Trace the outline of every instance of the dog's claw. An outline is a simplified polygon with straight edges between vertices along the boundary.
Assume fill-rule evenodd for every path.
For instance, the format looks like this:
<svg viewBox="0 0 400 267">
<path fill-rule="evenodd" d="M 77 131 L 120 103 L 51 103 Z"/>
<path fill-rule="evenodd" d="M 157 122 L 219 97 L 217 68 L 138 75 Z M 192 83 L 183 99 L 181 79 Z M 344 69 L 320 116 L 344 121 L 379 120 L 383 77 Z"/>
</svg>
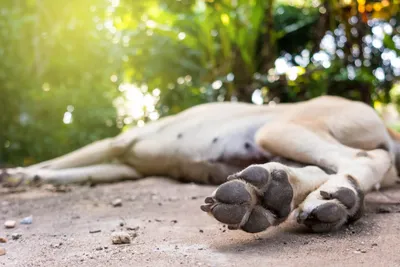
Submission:
<svg viewBox="0 0 400 267">
<path fill-rule="evenodd" d="M 200 207 L 202 211 L 206 212 L 210 212 L 212 207 L 212 205 L 211 204 L 207 204 L 205 205 L 201 205 Z"/>
</svg>

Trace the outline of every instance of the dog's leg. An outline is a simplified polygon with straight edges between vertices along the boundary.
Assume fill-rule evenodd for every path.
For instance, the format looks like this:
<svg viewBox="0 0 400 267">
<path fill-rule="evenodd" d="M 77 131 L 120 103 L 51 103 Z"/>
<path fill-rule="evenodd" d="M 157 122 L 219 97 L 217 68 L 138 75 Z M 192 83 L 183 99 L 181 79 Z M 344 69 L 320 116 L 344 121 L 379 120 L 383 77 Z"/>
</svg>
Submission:
<svg viewBox="0 0 400 267">
<path fill-rule="evenodd" d="M 203 206 L 203 210 L 210 212 L 216 219 L 224 223 L 237 226 L 246 231 L 253 232 L 261 231 L 286 219 L 289 213 L 303 201 L 309 192 L 314 191 L 301 205 L 298 215 L 298 220 L 316 231 L 326 231 L 338 228 L 347 220 L 359 218 L 363 200 L 363 194 L 369 190 L 377 183 L 381 181 L 388 172 L 394 175 L 389 153 L 382 150 L 367 152 L 343 146 L 323 131 L 318 134 L 318 128 L 311 132 L 306 127 L 294 124 L 271 124 L 263 127 L 256 135 L 256 141 L 262 147 L 273 154 L 307 164 L 311 164 L 332 170 L 338 174 L 330 176 L 320 172 L 320 178 L 316 178 L 314 173 L 310 172 L 310 167 L 304 168 L 301 175 L 292 175 L 301 169 L 278 167 L 279 171 L 271 171 L 272 163 L 268 163 L 263 166 L 266 171 L 256 170 L 254 165 L 247 168 L 253 172 L 244 171 L 235 176 L 236 180 L 228 182 L 220 186 L 212 197 L 206 199 L 207 205 Z M 318 181 L 320 184 L 309 181 Z M 299 190 L 295 187 L 304 189 Z"/>
<path fill-rule="evenodd" d="M 364 195 L 375 186 L 385 180 L 389 177 L 396 177 L 397 173 L 389 152 L 380 149 L 365 151 L 345 146 L 339 143 L 319 127 L 311 129 L 303 125 L 287 124 L 274 127 L 265 126 L 256 137 L 259 144 L 273 153 L 302 162 L 315 165 L 334 170 L 336 174 L 331 176 L 331 178 L 318 189 L 311 193 L 298 209 L 298 222 L 303 223 L 315 231 L 328 231 L 337 229 L 346 222 L 358 220 L 362 215 Z M 378 132 L 375 138 L 371 138 L 371 142 L 378 144 L 384 142 Z"/>
<path fill-rule="evenodd" d="M 145 136 L 156 133 L 159 129 L 168 125 L 174 122 L 174 116 L 173 116 L 163 118 L 158 121 L 150 123 L 142 128 L 134 127 L 125 132 L 118 135 L 112 138 L 109 138 L 94 142 L 79 149 L 62 156 L 46 161 L 23 168 L 26 169 L 54 169 L 52 170 L 88 166 L 95 164 L 99 164 L 122 157 L 124 156 L 140 137 L 141 136 Z M 6 171 L 11 172 L 16 170 L 11 169 Z"/>
<path fill-rule="evenodd" d="M 316 232 L 323 232 L 339 229 L 345 222 L 353 222 L 359 219 L 363 215 L 364 207 L 364 195 L 385 179 L 394 180 L 393 177 L 397 177 L 397 172 L 391 158 L 390 154 L 384 150 L 379 149 L 366 152 L 355 152 L 354 157 L 349 159 L 347 163 L 343 162 L 339 167 L 338 172 L 316 190 L 309 194 L 305 200 L 300 204 L 296 213 L 298 222 L 304 224 Z"/>
<path fill-rule="evenodd" d="M 124 164 L 100 164 L 98 165 L 94 165 L 83 167 L 60 169 L 56 170 L 50 169 L 27 169 L 21 168 L 20 171 L 6 177 L 3 177 L 5 184 L 15 185 L 35 183 L 48 183 L 57 185 L 61 184 L 84 183 L 88 182 L 96 184 L 97 183 L 112 182 L 129 179 L 138 179 L 142 176 L 133 168 Z"/>
<path fill-rule="evenodd" d="M 72 168 L 92 165 L 102 163 L 107 161 L 113 159 L 123 153 L 124 147 L 119 146 L 115 145 L 114 139 L 108 138 L 109 139 L 100 140 L 74 151 L 62 156 L 53 159 L 29 166 L 23 169 L 33 170 L 36 169 L 51 169 L 55 170 L 57 169 Z"/>
</svg>

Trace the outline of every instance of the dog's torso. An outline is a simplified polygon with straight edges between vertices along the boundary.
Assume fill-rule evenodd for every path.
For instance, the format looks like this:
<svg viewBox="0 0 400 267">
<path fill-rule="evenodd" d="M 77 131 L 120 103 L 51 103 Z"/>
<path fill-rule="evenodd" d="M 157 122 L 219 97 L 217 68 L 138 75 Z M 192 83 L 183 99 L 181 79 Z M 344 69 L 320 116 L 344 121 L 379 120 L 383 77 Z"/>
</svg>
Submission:
<svg viewBox="0 0 400 267">
<path fill-rule="evenodd" d="M 283 104 L 259 106 L 250 104 L 238 103 L 214 103 L 197 106 L 180 113 L 149 124 L 142 128 L 135 128 L 122 135 L 115 140 L 133 139 L 128 152 L 123 156 L 122 161 L 134 167 L 145 176 L 150 175 L 168 175 L 178 179 L 197 182 L 218 184 L 224 181 L 229 174 L 236 172 L 254 163 L 264 163 L 269 161 L 277 155 L 260 148 L 255 139 L 256 132 L 264 125 L 274 123 L 282 123 L 286 121 L 293 121 L 316 132 L 323 138 L 333 139 L 348 146 L 367 150 L 374 149 L 380 145 L 390 146 L 389 138 L 384 125 L 371 125 L 371 122 L 380 121 L 377 115 L 366 105 L 336 97 L 320 97 L 310 101 L 293 104 Z M 296 139 L 296 132 L 288 132 L 287 135 L 291 135 Z M 293 148 L 299 150 L 305 148 Z"/>
</svg>

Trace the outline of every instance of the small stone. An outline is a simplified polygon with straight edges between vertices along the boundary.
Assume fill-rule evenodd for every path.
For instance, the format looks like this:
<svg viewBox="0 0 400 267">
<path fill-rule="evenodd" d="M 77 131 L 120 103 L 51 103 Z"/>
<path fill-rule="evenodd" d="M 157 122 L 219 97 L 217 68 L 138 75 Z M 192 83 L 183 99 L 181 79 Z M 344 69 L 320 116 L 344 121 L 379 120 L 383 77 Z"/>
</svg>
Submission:
<svg viewBox="0 0 400 267">
<path fill-rule="evenodd" d="M 113 207 L 121 207 L 122 205 L 122 199 L 118 198 L 116 199 L 114 199 L 111 204 L 112 204 Z"/>
<path fill-rule="evenodd" d="M 4 224 L 5 227 L 8 228 L 14 228 L 16 225 L 16 221 L 11 220 L 7 220 Z"/>
<path fill-rule="evenodd" d="M 23 218 L 20 222 L 20 224 L 32 224 L 33 218 L 33 217 L 31 214 L 30 216 Z"/>
<path fill-rule="evenodd" d="M 175 224 L 176 223 L 178 223 L 178 221 L 176 220 L 171 220 L 171 222 Z"/>
<path fill-rule="evenodd" d="M 129 231 L 138 231 L 139 230 L 139 226 L 135 226 L 137 227 L 127 227 L 125 228 Z"/>
<path fill-rule="evenodd" d="M 22 235 L 18 233 L 13 233 L 11 237 L 12 237 L 13 240 L 18 240 L 21 236 L 22 238 Z"/>
<path fill-rule="evenodd" d="M 96 247 L 97 252 L 98 251 L 103 250 L 103 247 Z"/>
<path fill-rule="evenodd" d="M 0 248 L 0 256 L 2 256 L 6 254 L 6 252 L 5 248 L 1 247 Z"/>
<path fill-rule="evenodd" d="M 200 233 L 204 233 L 204 232 L 201 228 L 199 231 Z"/>
<path fill-rule="evenodd" d="M 119 231 L 121 232 L 116 232 L 112 233 L 111 237 L 113 245 L 114 244 L 129 244 L 131 242 L 131 238 L 129 234 L 127 232 Z"/>
<path fill-rule="evenodd" d="M 357 254 L 363 253 L 366 253 L 368 251 L 361 249 L 357 249 L 357 250 L 353 252 Z"/>
<path fill-rule="evenodd" d="M 3 237 L 0 237 L 0 243 L 6 243 L 7 241 L 7 239 Z"/>
<path fill-rule="evenodd" d="M 131 237 L 132 238 L 133 238 L 137 237 L 137 233 L 135 232 L 133 233 L 129 233 Z"/>
<path fill-rule="evenodd" d="M 96 230 L 98 229 L 94 230 L 90 230 L 89 233 L 93 234 L 94 233 L 98 233 L 102 231 L 100 230 Z"/>
<path fill-rule="evenodd" d="M 371 243 L 373 244 L 370 246 L 374 247 L 379 245 L 376 243 Z"/>
<path fill-rule="evenodd" d="M 119 224 L 122 228 L 124 226 L 124 222 L 120 222 Z"/>
<path fill-rule="evenodd" d="M 51 247 L 54 248 L 60 248 L 62 246 L 62 242 L 61 242 L 57 244 L 51 244 Z"/>
</svg>

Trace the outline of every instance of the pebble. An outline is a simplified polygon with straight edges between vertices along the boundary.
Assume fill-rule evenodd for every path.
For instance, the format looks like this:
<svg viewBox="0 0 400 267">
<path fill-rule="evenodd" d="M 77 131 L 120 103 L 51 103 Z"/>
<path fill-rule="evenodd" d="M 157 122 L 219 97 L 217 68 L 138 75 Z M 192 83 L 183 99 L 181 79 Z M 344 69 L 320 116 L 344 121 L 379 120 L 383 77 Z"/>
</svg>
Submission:
<svg viewBox="0 0 400 267">
<path fill-rule="evenodd" d="M 14 228 L 16 225 L 16 221 L 11 220 L 7 220 L 6 222 L 5 220 L 4 226 L 7 228 Z"/>
<path fill-rule="evenodd" d="M 122 199 L 118 198 L 116 199 L 114 199 L 111 204 L 112 204 L 113 207 L 121 207 L 122 205 Z"/>
<path fill-rule="evenodd" d="M 137 227 L 127 227 L 125 228 L 129 231 L 138 231 L 139 230 L 139 226 L 135 226 Z"/>
<path fill-rule="evenodd" d="M 0 248 L 0 256 L 2 256 L 6 254 L 6 252 L 5 248 L 1 247 Z"/>
<path fill-rule="evenodd" d="M 17 233 L 13 233 L 11 237 L 12 237 L 13 240 L 18 240 L 21 236 L 22 238 L 22 234 Z"/>
<path fill-rule="evenodd" d="M 361 249 L 357 249 L 357 250 L 353 252 L 357 254 L 361 253 L 365 253 L 368 251 Z"/>
<path fill-rule="evenodd" d="M 53 248 L 59 248 L 64 244 L 62 242 L 55 244 L 51 244 L 50 246 Z"/>
<path fill-rule="evenodd" d="M 102 231 L 100 230 L 90 230 L 89 233 L 93 234 L 94 233 L 98 233 Z"/>
<path fill-rule="evenodd" d="M 20 224 L 32 224 L 33 220 L 33 216 L 31 214 L 30 216 L 23 218 L 20 222 Z"/>
<path fill-rule="evenodd" d="M 7 239 L 3 237 L 0 237 L 0 243 L 6 243 L 7 241 Z"/>
<path fill-rule="evenodd" d="M 116 232 L 112 233 L 111 237 L 113 245 L 114 244 L 129 244 L 131 242 L 131 238 L 129 234 L 127 232 L 119 231 L 121 232 Z"/>
</svg>

